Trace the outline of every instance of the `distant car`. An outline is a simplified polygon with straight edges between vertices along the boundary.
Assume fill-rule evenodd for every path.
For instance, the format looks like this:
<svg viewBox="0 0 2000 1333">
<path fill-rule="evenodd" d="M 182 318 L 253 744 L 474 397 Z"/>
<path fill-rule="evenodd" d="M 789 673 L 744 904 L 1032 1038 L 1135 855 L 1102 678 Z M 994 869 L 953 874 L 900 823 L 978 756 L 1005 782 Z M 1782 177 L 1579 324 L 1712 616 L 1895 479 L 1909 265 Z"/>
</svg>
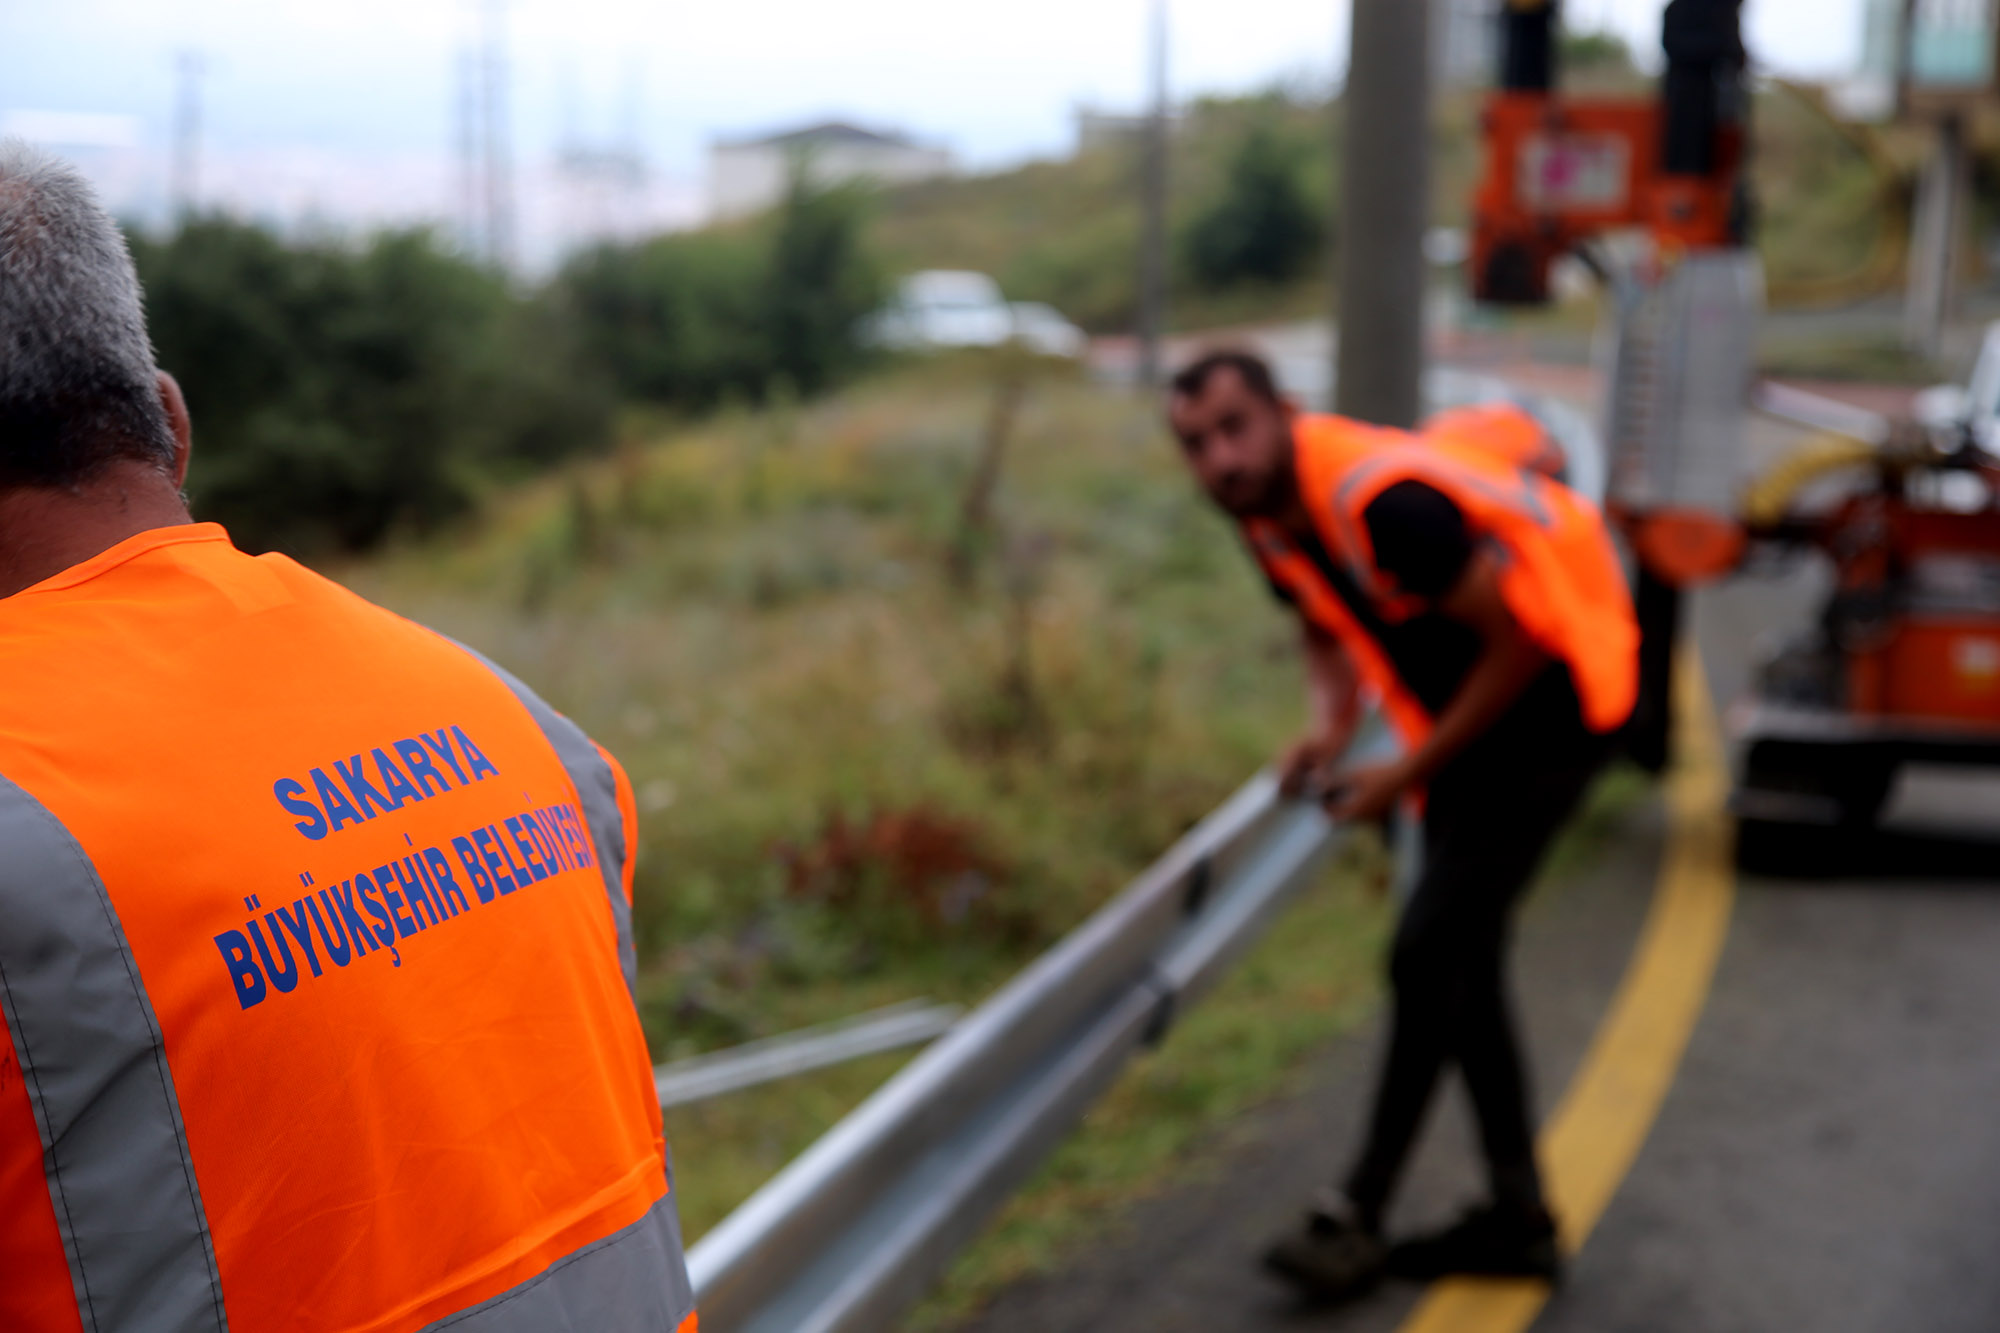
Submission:
<svg viewBox="0 0 2000 1333">
<path fill-rule="evenodd" d="M 1083 357 L 1087 349 L 1088 339 L 1084 332 L 1051 306 L 1037 302 L 1016 302 L 1011 305 L 1014 321 L 1014 337 L 1028 349 L 1038 355 L 1074 359 Z"/>
<path fill-rule="evenodd" d="M 995 280 L 978 272 L 930 269 L 904 278 L 889 305 L 868 320 L 863 336 L 874 345 L 898 351 L 920 351 L 1001 346 L 1015 339 L 1039 355 L 1081 357 L 1087 341 L 1084 334 L 1053 308 L 1039 303 L 1008 304 Z"/>
<path fill-rule="evenodd" d="M 909 351 L 1000 346 L 1013 336 L 1014 318 L 997 284 L 987 275 L 966 271 L 935 270 L 916 273 L 902 280 L 889 306 L 874 317 L 868 330 L 873 342 L 892 349 Z"/>
</svg>

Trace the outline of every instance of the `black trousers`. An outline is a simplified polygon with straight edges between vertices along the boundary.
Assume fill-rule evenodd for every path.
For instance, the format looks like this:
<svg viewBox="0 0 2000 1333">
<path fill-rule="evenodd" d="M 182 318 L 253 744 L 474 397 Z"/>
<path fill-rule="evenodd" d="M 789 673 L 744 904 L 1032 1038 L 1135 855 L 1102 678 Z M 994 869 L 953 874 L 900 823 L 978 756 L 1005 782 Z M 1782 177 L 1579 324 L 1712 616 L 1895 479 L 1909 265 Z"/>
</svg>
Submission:
<svg viewBox="0 0 2000 1333">
<path fill-rule="evenodd" d="M 1474 1107 L 1496 1203 L 1533 1211 L 1544 1207 L 1534 1152 L 1529 1086 L 1506 986 L 1506 955 L 1514 910 L 1556 833 L 1564 826 L 1609 752 L 1610 743 L 1575 726 L 1555 735 L 1488 735 L 1463 754 L 1432 781 L 1423 823 L 1423 868 L 1397 927 L 1389 967 L 1393 998 L 1391 1032 L 1364 1147 L 1346 1185 L 1347 1194 L 1371 1226 L 1380 1224 L 1444 1069 L 1454 1062 L 1463 1075 Z"/>
</svg>

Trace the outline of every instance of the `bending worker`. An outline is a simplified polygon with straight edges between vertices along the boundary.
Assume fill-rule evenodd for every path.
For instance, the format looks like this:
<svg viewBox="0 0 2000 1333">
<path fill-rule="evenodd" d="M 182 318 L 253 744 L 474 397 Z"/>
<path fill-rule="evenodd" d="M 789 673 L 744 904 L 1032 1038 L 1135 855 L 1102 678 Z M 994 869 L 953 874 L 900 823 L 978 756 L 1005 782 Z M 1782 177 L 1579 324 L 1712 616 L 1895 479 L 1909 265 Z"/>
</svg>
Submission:
<svg viewBox="0 0 2000 1333">
<path fill-rule="evenodd" d="M 280 557 L 240 554 L 219 526 L 192 523 L 181 497 L 191 431 L 179 388 L 153 367 L 134 271 L 118 232 L 77 174 L 17 144 L 0 147 L 0 1028 L 0 1327 L 13 1332 L 451 1330 L 455 1333 L 670 1333 L 695 1327 L 648 1054 L 634 1003 L 630 900 L 633 806 L 623 773 L 574 726 L 496 666 Z"/>
<path fill-rule="evenodd" d="M 1337 819 L 1380 820 L 1406 799 L 1423 800 L 1422 870 L 1397 926 L 1390 967 L 1394 1001 L 1390 1038 L 1364 1146 L 1344 1182 L 1319 1194 L 1301 1227 L 1268 1253 L 1269 1266 L 1323 1298 L 1355 1295 L 1387 1271 L 1421 1279 L 1456 1273 L 1556 1276 L 1560 1257 L 1534 1154 L 1527 1078 L 1504 987 L 1504 955 L 1512 910 L 1550 842 L 1607 756 L 1636 696 L 1638 635 L 1622 570 L 1596 507 L 1549 476 L 1541 433 L 1525 415 L 1504 407 L 1456 414 L 1425 439 L 1332 416 L 1302 416 L 1278 393 L 1267 365 L 1250 354 L 1215 352 L 1174 377 L 1169 416 L 1188 463 L 1211 498 L 1237 521 L 1277 594 L 1301 615 L 1312 725 L 1281 761 L 1286 789 L 1318 791 Z M 1492 1196 L 1451 1230 L 1389 1248 L 1383 1218 L 1438 1079 L 1449 1062 L 1463 1073 L 1479 1122 Z M 1376 696 L 1406 744 L 1394 762 L 1341 768 L 1364 690 Z"/>
</svg>

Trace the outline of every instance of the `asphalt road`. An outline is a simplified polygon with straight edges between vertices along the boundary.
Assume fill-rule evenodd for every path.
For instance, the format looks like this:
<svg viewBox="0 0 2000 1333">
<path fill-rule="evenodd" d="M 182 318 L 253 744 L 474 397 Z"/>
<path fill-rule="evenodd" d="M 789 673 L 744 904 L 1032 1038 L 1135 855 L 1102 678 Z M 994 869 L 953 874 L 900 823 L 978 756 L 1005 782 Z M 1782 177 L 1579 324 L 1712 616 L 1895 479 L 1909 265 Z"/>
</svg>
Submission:
<svg viewBox="0 0 2000 1333">
<path fill-rule="evenodd" d="M 1902 780 L 1881 835 L 1817 853 L 1844 873 L 1816 879 L 1741 876 L 1729 939 L 1704 1013 L 1645 1149 L 1535 1328 L 1578 1333 L 1875 1333 L 1888 1329 L 1951 1333 L 2000 1330 L 2000 840 L 2000 776 L 1916 772 Z M 1204 1181 L 1138 1205 L 1065 1270 L 1008 1289 L 967 1329 L 1171 1333 L 1175 1330 L 1395 1330 L 1420 1293 L 1396 1284 L 1339 1311 L 1301 1307 L 1256 1267 L 1268 1238 L 1293 1221 L 1313 1183 L 1337 1178 L 1357 1137 L 1379 1035 L 1372 1026 L 1324 1053 L 1305 1092 L 1256 1112 L 1213 1145 Z M 1544 1109 L 1567 1083 L 1622 973 L 1655 883 L 1663 834 L 1657 802 L 1633 811 L 1615 842 L 1586 873 L 1542 886 L 1524 911 L 1517 956 L 1517 988 Z M 1702 595 L 1692 616 L 1718 705 L 1738 696 L 1755 652 L 1812 611 L 1816 576 L 1796 568 Z M 1448 1219 L 1480 1186 L 1462 1094 L 1454 1082 L 1426 1138 L 1393 1225 L 1408 1229 Z"/>
</svg>

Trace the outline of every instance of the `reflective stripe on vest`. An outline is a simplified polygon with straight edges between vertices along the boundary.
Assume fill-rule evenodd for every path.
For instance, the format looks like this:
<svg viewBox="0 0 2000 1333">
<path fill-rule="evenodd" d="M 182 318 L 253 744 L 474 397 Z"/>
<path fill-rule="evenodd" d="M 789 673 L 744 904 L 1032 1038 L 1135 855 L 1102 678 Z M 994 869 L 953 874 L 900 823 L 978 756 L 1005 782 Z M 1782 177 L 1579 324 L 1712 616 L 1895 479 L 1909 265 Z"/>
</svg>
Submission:
<svg viewBox="0 0 2000 1333">
<path fill-rule="evenodd" d="M 243 556 L 211 524 L 147 533 L 0 604 L 0 995 L 0 1328 L 26 1333 L 405 1332 L 452 1327 L 471 1333 L 641 1333 L 691 1327 L 693 1311 L 647 1052 L 632 997 L 633 943 L 626 885 L 629 791 L 608 755 L 506 672 L 280 558 Z"/>
<path fill-rule="evenodd" d="M 92 1333 L 176 1333 L 227 1328 L 216 1262 L 157 1020 L 102 882 L 74 838 L 37 800 L 0 775 L 0 980 L 0 1003 L 40 1138 L 47 1181 L 84 1328 Z"/>
<path fill-rule="evenodd" d="M 580 1249 L 519 1286 L 425 1327 L 424 1333 L 588 1333 L 612 1329 L 695 1331 L 695 1296 L 683 1263 L 680 1225 L 670 1196 L 629 1227 Z"/>
<path fill-rule="evenodd" d="M 624 844 L 624 824 L 618 806 L 615 776 L 599 751 L 577 725 L 551 707 L 513 675 L 473 649 L 456 644 L 505 683 L 533 717 L 569 775 L 577 790 L 596 853 L 617 935 L 620 965 L 629 991 L 636 997 L 636 950 L 631 927 L 631 910 L 623 889 L 623 874 L 628 852 Z"/>
</svg>

